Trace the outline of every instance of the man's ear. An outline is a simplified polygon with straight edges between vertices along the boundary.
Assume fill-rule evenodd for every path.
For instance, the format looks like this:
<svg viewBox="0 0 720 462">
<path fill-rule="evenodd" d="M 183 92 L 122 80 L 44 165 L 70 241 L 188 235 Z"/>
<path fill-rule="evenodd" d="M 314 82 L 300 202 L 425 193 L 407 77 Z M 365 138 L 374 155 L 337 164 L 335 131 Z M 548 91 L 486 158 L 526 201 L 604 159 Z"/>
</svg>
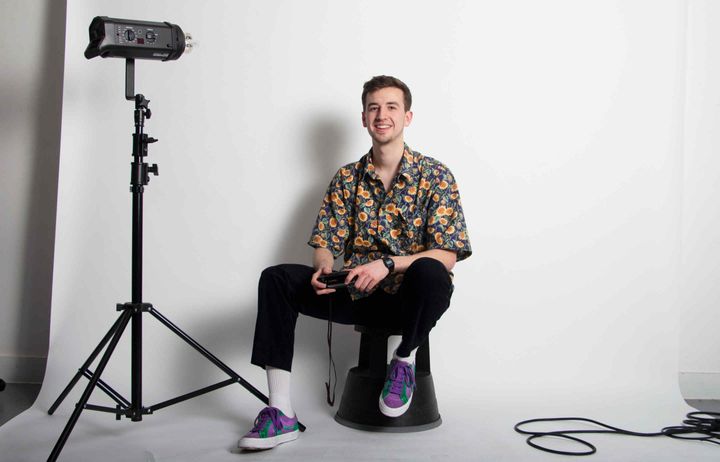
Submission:
<svg viewBox="0 0 720 462">
<path fill-rule="evenodd" d="M 364 128 L 367 128 L 367 125 L 365 116 L 365 112 L 364 111 L 361 113 L 362 119 L 362 124 Z"/>
<path fill-rule="evenodd" d="M 408 127 L 410 124 L 413 118 L 413 114 L 411 111 L 407 111 L 405 114 L 405 127 Z"/>
</svg>

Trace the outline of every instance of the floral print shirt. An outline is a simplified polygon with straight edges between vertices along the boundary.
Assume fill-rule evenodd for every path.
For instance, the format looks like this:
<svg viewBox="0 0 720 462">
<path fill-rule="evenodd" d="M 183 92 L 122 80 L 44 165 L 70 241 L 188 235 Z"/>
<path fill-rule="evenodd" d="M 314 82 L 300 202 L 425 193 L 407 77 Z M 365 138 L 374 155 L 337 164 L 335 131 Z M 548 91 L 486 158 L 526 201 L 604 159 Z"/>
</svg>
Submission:
<svg viewBox="0 0 720 462">
<path fill-rule="evenodd" d="M 374 261 L 386 254 L 392 256 L 405 256 L 431 249 L 443 249 L 456 252 L 458 262 L 468 257 L 472 254 L 457 184 L 450 170 L 439 161 L 411 150 L 406 145 L 399 171 L 387 193 L 372 163 L 372 149 L 358 161 L 341 167 L 332 180 L 323 199 L 312 235 L 308 243 L 312 247 L 329 249 L 335 258 L 344 253 L 344 268 L 351 268 Z M 377 286 L 389 293 L 396 293 L 402 281 L 402 273 L 392 273 Z M 368 295 L 351 288 L 352 299 Z"/>
</svg>

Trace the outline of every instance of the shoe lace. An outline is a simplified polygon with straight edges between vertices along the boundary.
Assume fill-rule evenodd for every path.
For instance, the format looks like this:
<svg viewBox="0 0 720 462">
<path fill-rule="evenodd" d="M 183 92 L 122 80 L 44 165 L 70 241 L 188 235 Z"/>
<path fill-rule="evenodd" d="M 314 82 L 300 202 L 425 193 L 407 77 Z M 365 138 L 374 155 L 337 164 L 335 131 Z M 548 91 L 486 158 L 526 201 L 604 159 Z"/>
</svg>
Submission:
<svg viewBox="0 0 720 462">
<path fill-rule="evenodd" d="M 266 407 L 260 412 L 255 420 L 254 425 L 251 432 L 259 432 L 266 424 L 268 419 L 270 419 L 275 429 L 282 429 L 283 427 L 282 423 L 281 423 L 278 409 L 270 407 Z"/>
<path fill-rule="evenodd" d="M 391 370 L 390 379 L 391 381 L 390 392 L 394 394 L 401 394 L 403 390 L 403 386 L 405 385 L 409 387 L 415 388 L 415 384 L 414 371 L 412 365 L 401 361 L 396 361 Z"/>
</svg>

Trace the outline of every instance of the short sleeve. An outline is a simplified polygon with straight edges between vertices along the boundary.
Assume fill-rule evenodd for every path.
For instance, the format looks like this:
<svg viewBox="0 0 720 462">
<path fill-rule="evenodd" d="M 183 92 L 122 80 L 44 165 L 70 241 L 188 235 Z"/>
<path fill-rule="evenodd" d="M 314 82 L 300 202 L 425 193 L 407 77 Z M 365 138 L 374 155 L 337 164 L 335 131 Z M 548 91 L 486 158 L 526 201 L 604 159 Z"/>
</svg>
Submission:
<svg viewBox="0 0 720 462">
<path fill-rule="evenodd" d="M 472 252 L 460 198 L 459 188 L 450 170 L 443 166 L 437 169 L 437 174 L 430 182 L 430 188 L 427 221 L 427 226 L 425 232 L 425 248 L 430 249 L 439 249 L 455 251 L 458 262 L 470 256 Z"/>
<path fill-rule="evenodd" d="M 332 179 L 323 198 L 313 231 L 307 244 L 315 248 L 325 248 L 331 251 L 335 259 L 342 254 L 350 232 L 350 227 L 348 223 L 348 217 L 350 216 L 348 204 L 352 204 L 349 190 L 345 187 L 347 183 L 347 168 L 341 168 Z"/>
</svg>

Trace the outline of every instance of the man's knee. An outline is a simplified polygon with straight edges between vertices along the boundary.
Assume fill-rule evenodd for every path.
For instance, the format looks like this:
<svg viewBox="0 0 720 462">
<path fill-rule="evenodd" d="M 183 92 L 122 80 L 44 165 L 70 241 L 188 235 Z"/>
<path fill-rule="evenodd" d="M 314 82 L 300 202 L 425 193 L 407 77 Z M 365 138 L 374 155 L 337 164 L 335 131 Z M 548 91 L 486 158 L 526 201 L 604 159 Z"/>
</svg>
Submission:
<svg viewBox="0 0 720 462">
<path fill-rule="evenodd" d="M 407 269 L 404 277 L 407 281 L 416 284 L 420 287 L 426 286 L 439 287 L 446 286 L 449 288 L 451 284 L 449 274 L 443 263 L 436 259 L 427 257 L 423 257 L 414 261 Z"/>
<path fill-rule="evenodd" d="M 410 265 L 406 271 L 406 274 L 421 275 L 426 275 L 430 277 L 447 277 L 448 272 L 443 263 L 436 259 L 428 257 L 423 257 L 416 260 Z"/>
<path fill-rule="evenodd" d="M 442 262 L 432 258 L 424 257 L 416 260 L 409 266 L 404 275 L 402 291 L 409 302 L 406 308 L 418 314 L 408 316 L 420 316 L 421 324 L 432 327 L 449 306 L 452 293 L 452 281 L 448 271 Z"/>
<path fill-rule="evenodd" d="M 260 276 L 259 285 L 259 289 L 261 293 L 266 290 L 270 290 L 275 291 L 289 289 L 290 281 L 291 279 L 289 273 L 287 264 L 281 264 L 279 265 L 272 266 L 263 270 Z"/>
<path fill-rule="evenodd" d="M 281 264 L 269 267 L 262 271 L 259 282 L 259 295 L 262 297 L 268 295 L 272 297 L 275 294 L 281 294 L 284 296 L 294 296 L 303 292 L 303 290 L 310 287 L 310 279 L 313 271 L 311 267 L 295 264 Z"/>
<path fill-rule="evenodd" d="M 282 265 L 277 265 L 266 268 L 262 272 L 260 278 L 260 285 L 261 287 L 266 284 L 273 283 L 277 281 L 282 278 Z"/>
</svg>

